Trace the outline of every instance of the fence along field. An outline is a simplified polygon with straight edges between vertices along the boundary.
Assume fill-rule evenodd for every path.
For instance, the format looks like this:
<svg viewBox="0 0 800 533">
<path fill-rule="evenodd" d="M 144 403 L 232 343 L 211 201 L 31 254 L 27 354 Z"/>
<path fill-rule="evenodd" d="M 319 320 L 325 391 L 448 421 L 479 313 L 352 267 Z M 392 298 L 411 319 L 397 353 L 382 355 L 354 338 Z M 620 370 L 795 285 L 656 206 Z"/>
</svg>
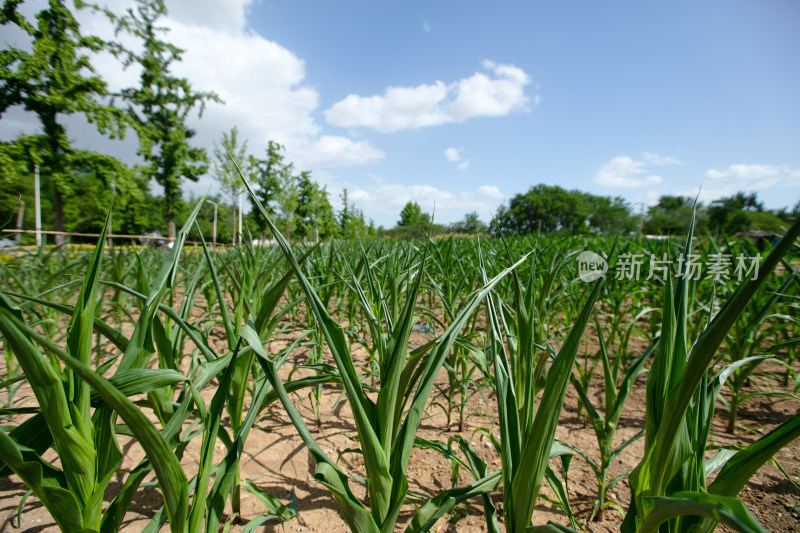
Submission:
<svg viewBox="0 0 800 533">
<path fill-rule="evenodd" d="M 800 427 L 797 398 L 798 219 L 775 245 L 761 251 L 748 241 L 693 237 L 653 243 L 636 238 L 600 239 L 540 237 L 397 242 L 384 240 L 290 246 L 265 215 L 279 246 L 251 247 L 184 253 L 186 235 L 201 205 L 196 207 L 170 250 L 125 251 L 106 247 L 105 231 L 91 254 L 47 247 L 5 260 L 0 268 L 0 334 L 5 357 L 0 458 L 6 491 L 23 483 L 30 498 L 5 498 L 8 524 L 41 515 L 63 531 L 249 531 L 277 521 L 332 532 L 342 523 L 355 533 L 423 530 L 568 531 L 601 526 L 628 531 L 712 531 L 718 522 L 740 532 L 765 529 L 739 495 L 752 477 L 784 447 L 795 449 Z M 297 498 L 291 484 L 276 490 L 241 466 L 263 451 L 254 443 L 274 431 L 307 450 L 314 490 L 324 489 L 339 518 L 315 512 L 330 505 Z M 579 278 L 577 256 L 588 249 L 608 262 L 607 274 L 585 283 Z M 788 406 L 771 420 L 749 418 L 741 408 L 766 400 Z M 440 454 L 440 488 L 433 491 L 421 480 L 434 454 Z M 343 425 L 350 444 L 338 450 L 327 448 L 329 424 Z M 631 258 L 661 260 L 648 279 L 633 277 Z M 737 276 L 736 257 L 754 258 L 758 275 Z M 556 440 L 557 431 L 569 423 L 589 438 Z M 636 394 L 644 404 L 643 421 L 624 414 Z M 157 486 L 157 503 L 143 516 L 139 502 Z M 681 269 L 689 259 L 708 268 L 696 277 Z M 796 460 L 784 473 L 792 484 L 798 476 Z M 723 437 L 714 416 L 723 418 L 732 437 Z M 329 517 L 315 524 L 304 520 L 304 515 Z M 621 441 L 616 432 L 640 424 Z M 622 457 L 631 471 L 614 470 Z M 544 505 L 552 522 L 538 519 Z M 781 511 L 792 521 L 796 506 Z"/>
</svg>

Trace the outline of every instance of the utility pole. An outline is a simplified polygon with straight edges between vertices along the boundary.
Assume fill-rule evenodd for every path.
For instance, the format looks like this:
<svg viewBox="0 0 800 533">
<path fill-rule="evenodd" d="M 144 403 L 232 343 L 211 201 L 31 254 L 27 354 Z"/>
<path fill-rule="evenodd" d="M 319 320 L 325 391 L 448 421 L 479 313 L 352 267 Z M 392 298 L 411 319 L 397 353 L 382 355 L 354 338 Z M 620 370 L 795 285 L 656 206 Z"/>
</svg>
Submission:
<svg viewBox="0 0 800 533">
<path fill-rule="evenodd" d="M 23 224 L 24 206 L 24 202 L 20 196 L 19 203 L 19 208 L 17 220 L 17 230 L 21 230 L 16 234 L 16 240 L 19 244 L 21 241 L 22 234 L 21 232 Z"/>
<path fill-rule="evenodd" d="M 644 232 L 644 207 L 643 202 L 640 206 L 640 223 L 639 231 L 642 235 Z"/>
<path fill-rule="evenodd" d="M 41 223 L 41 202 L 40 197 L 39 174 L 39 165 L 34 165 L 34 183 L 35 205 L 35 219 L 36 241 L 36 246 L 40 248 L 42 244 Z"/>
<path fill-rule="evenodd" d="M 113 206 L 112 210 L 109 214 L 109 225 L 107 235 L 107 246 L 110 248 L 112 245 L 113 221 L 112 216 L 113 218 Z M 113 198 L 115 195 L 115 190 L 116 186 L 114 181 L 111 185 L 112 193 L 112 206 L 113 204 Z"/>
<path fill-rule="evenodd" d="M 214 206 L 214 216 L 212 226 L 212 246 L 216 249 L 216 244 L 217 222 L 217 203 L 209 200 Z"/>
</svg>

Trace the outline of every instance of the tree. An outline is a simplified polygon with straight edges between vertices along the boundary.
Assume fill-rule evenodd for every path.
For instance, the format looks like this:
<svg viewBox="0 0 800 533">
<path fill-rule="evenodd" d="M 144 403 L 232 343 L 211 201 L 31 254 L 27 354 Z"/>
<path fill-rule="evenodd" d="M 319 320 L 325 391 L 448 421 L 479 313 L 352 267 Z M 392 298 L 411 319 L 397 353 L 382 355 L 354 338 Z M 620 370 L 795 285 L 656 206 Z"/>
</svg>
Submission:
<svg viewBox="0 0 800 533">
<path fill-rule="evenodd" d="M 648 210 L 648 216 L 644 223 L 644 229 L 646 233 L 655 234 L 684 234 L 688 229 L 689 223 L 691 219 L 694 202 L 692 198 L 681 196 L 672 196 L 666 195 L 660 197 L 657 205 L 651 206 Z"/>
<path fill-rule="evenodd" d="M 69 192 L 62 192 L 62 211 L 65 216 L 64 231 L 95 233 L 101 231 L 112 196 L 115 196 L 113 224 L 113 231 L 119 233 L 125 228 L 125 233 L 136 233 L 149 214 L 140 205 L 147 194 L 146 183 L 123 163 L 110 156 L 87 150 L 71 150 L 60 158 L 63 175 L 70 183 Z M 52 171 L 41 155 L 46 153 L 49 141 L 45 135 L 22 136 L 14 141 L 0 144 L 0 175 L 2 179 L 0 190 L 0 214 L 17 209 L 18 198 L 22 197 L 26 206 L 23 222 L 23 227 L 30 228 L 34 227 L 34 195 L 32 175 L 34 166 L 39 164 L 43 190 L 52 187 Z M 42 196 L 42 214 L 45 224 L 53 223 L 52 200 L 46 195 Z"/>
<path fill-rule="evenodd" d="M 51 186 L 56 230 L 64 231 L 64 196 L 72 190 L 72 176 L 67 167 L 66 160 L 72 150 L 65 127 L 59 121 L 63 115 L 82 114 L 91 122 L 95 124 L 100 132 L 114 137 L 124 135 L 123 113 L 112 106 L 101 103 L 99 99 L 108 94 L 105 82 L 95 74 L 86 54 L 103 50 L 107 43 L 96 37 L 82 35 L 77 22 L 65 1 L 49 0 L 48 7 L 37 13 L 35 25 L 26 20 L 17 10 L 22 0 L 6 0 L 0 13 L 0 25 L 14 24 L 33 39 L 32 51 L 10 46 L 0 52 L 0 117 L 11 107 L 22 105 L 26 111 L 35 113 L 41 125 L 46 143 L 41 146 L 41 166 L 47 169 Z"/>
<path fill-rule="evenodd" d="M 587 224 L 589 213 L 589 205 L 584 194 L 579 191 L 568 191 L 560 187 L 541 184 L 532 187 L 526 194 L 518 194 L 511 198 L 507 208 L 499 210 L 496 218 L 502 232 L 521 235 L 539 231 L 550 232 L 566 231 L 575 234 L 582 234 L 589 231 Z"/>
<path fill-rule="evenodd" d="M 339 226 L 340 234 L 343 239 L 354 239 L 364 237 L 370 234 L 370 226 L 367 225 L 364 219 L 363 212 L 354 204 L 350 202 L 347 189 L 345 188 L 340 195 L 340 199 L 342 203 L 342 208 L 339 213 Z M 374 227 L 371 232 L 374 233 Z"/>
<path fill-rule="evenodd" d="M 716 200 L 709 205 L 708 212 L 709 222 L 713 230 L 729 234 L 747 230 L 753 227 L 753 214 L 764 212 L 763 205 L 757 201 L 756 193 L 747 194 L 743 192 L 739 192 L 734 195 Z"/>
<path fill-rule="evenodd" d="M 312 180 L 310 172 L 304 170 L 297 179 L 298 202 L 295 212 L 296 225 L 296 234 L 299 238 L 306 239 L 314 237 L 314 230 L 318 232 L 319 238 L 326 239 L 334 236 L 338 233 L 338 229 L 331 204 L 328 197 L 328 192 L 316 182 Z"/>
<path fill-rule="evenodd" d="M 625 199 L 621 197 L 611 197 L 597 196 L 584 193 L 584 200 L 589 206 L 589 215 L 588 219 L 590 228 L 593 233 L 612 235 L 621 230 L 623 234 L 628 234 L 634 231 L 637 226 L 637 218 L 631 216 L 629 205 Z"/>
<path fill-rule="evenodd" d="M 156 25 L 159 18 L 166 15 L 167 11 L 163 0 L 138 0 L 136 7 L 128 9 L 125 16 L 117 19 L 117 32 L 126 31 L 143 41 L 142 52 L 136 53 L 117 44 L 115 50 L 118 55 L 122 55 L 125 67 L 137 62 L 142 68 L 139 87 L 124 89 L 121 94 L 128 103 L 127 113 L 139 137 L 139 155 L 146 161 L 142 170 L 146 176 L 154 178 L 164 189 L 164 205 L 170 239 L 175 237 L 174 209 L 181 197 L 181 179 L 196 180 L 208 170 L 208 159 L 205 150 L 188 144 L 196 133 L 185 124 L 191 112 L 196 108 L 201 118 L 207 100 L 221 102 L 214 92 L 195 92 L 187 79 L 174 76 L 170 72 L 170 67 L 174 61 L 180 61 L 183 50 L 161 39 L 160 35 L 168 30 Z"/>
<path fill-rule="evenodd" d="M 463 220 L 455 223 L 451 224 L 449 230 L 454 233 L 473 234 L 486 233 L 488 229 L 487 225 L 481 220 L 479 214 L 474 211 L 465 215 Z"/>
<path fill-rule="evenodd" d="M 430 216 L 422 211 L 421 207 L 415 202 L 407 202 L 400 213 L 400 219 L 391 233 L 395 238 L 404 239 L 419 239 L 426 238 L 429 233 L 439 233 L 444 229 L 440 226 L 432 226 Z"/>
<path fill-rule="evenodd" d="M 277 205 L 278 223 L 283 229 L 283 233 L 288 240 L 291 240 L 291 235 L 295 220 L 295 212 L 298 206 L 298 189 L 294 173 L 294 165 L 290 163 L 283 167 L 277 175 L 278 181 L 278 186 L 275 195 L 275 200 Z"/>
<path fill-rule="evenodd" d="M 403 226 L 424 225 L 429 224 L 430 218 L 428 215 L 423 213 L 419 204 L 415 202 L 407 202 L 407 203 L 400 212 L 400 219 L 397 224 L 399 226 Z"/>
<path fill-rule="evenodd" d="M 262 159 L 250 156 L 249 163 L 255 189 L 255 195 L 270 217 L 275 216 L 275 205 L 280 187 L 281 176 L 285 171 L 284 155 L 280 152 L 284 149 L 279 143 L 269 140 L 266 150 L 266 158 Z M 262 235 L 266 232 L 267 226 L 255 207 L 255 201 L 250 198 L 253 208 L 251 212 L 254 216 L 253 220 L 258 228 Z"/>
<path fill-rule="evenodd" d="M 237 230 L 237 208 L 239 197 L 245 187 L 236 167 L 237 164 L 249 180 L 251 172 L 250 166 L 251 160 L 247 154 L 247 140 L 239 146 L 238 128 L 234 126 L 229 133 L 223 133 L 220 147 L 214 142 L 214 159 L 212 163 L 212 175 L 220 184 L 224 195 L 226 195 L 232 207 L 233 242 L 236 242 Z M 228 152 L 235 158 L 236 163 L 232 160 Z"/>
<path fill-rule="evenodd" d="M 120 233 L 124 226 L 141 226 L 147 223 L 147 213 L 142 205 L 147 189 L 146 181 L 139 175 L 114 157 L 87 150 L 73 150 L 67 162 L 68 167 L 72 175 L 73 193 L 66 198 L 64 210 L 67 217 L 66 230 L 72 232 L 99 233 L 102 229 L 108 209 L 114 197 L 114 214 L 112 218 L 113 232 Z"/>
</svg>

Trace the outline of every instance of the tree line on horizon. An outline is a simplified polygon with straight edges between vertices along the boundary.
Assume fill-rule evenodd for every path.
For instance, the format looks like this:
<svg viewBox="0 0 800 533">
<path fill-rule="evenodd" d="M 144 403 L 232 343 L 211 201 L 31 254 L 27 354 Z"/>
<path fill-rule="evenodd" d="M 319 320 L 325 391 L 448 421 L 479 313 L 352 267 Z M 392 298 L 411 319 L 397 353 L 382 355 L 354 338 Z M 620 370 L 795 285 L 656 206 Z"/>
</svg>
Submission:
<svg viewBox="0 0 800 533">
<path fill-rule="evenodd" d="M 757 194 L 741 192 L 703 204 L 690 197 L 666 195 L 660 197 L 655 205 L 638 211 L 622 197 L 600 196 L 578 190 L 567 190 L 557 186 L 538 184 L 524 193 L 519 193 L 510 198 L 507 204 L 501 204 L 493 215 L 491 224 L 484 223 L 476 212 L 468 213 L 462 220 L 449 225 L 438 225 L 414 202 L 407 203 L 402 210 L 396 227 L 387 233 L 396 238 L 417 238 L 425 236 L 429 232 L 434 235 L 451 233 L 460 234 L 525 235 L 533 233 L 584 235 L 613 235 L 619 232 L 626 236 L 637 232 L 656 235 L 685 235 L 694 210 L 696 230 L 729 235 L 754 231 L 779 233 L 800 214 L 800 201 L 791 209 L 768 210 L 757 200 Z"/>
</svg>

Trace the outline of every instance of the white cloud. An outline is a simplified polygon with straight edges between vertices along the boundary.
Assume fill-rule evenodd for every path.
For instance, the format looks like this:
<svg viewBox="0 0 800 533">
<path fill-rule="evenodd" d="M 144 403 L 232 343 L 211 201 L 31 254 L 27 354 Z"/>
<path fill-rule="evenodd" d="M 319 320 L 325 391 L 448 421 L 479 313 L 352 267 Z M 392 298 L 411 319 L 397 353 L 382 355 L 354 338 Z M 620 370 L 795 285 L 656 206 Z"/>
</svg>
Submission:
<svg viewBox="0 0 800 533">
<path fill-rule="evenodd" d="M 505 196 L 496 186 L 492 185 L 483 185 L 478 188 L 477 193 L 481 196 L 498 200 L 504 200 Z"/>
<path fill-rule="evenodd" d="M 749 164 L 734 164 L 724 170 L 710 169 L 705 174 L 706 177 L 717 180 L 728 180 L 745 181 L 754 182 L 781 176 L 783 172 L 781 168 L 771 165 Z M 789 170 L 784 168 L 783 170 Z"/>
<path fill-rule="evenodd" d="M 441 189 L 428 185 L 405 185 L 394 183 L 386 183 L 382 180 L 376 180 L 375 186 L 366 188 L 360 187 L 348 188 L 348 196 L 357 205 L 370 206 L 370 212 L 380 224 L 394 225 L 394 219 L 407 202 L 417 202 L 425 212 L 434 213 L 435 221 L 442 223 L 447 223 L 459 220 L 468 212 L 477 211 L 484 219 L 489 219 L 489 213 L 496 211 L 497 207 L 506 197 L 495 185 L 483 185 L 472 191 L 463 191 L 459 192 Z M 333 190 L 340 188 L 334 185 Z"/>
<path fill-rule="evenodd" d="M 628 156 L 619 156 L 614 158 L 599 169 L 594 179 L 595 182 L 603 186 L 623 188 L 633 188 L 661 183 L 663 180 L 661 176 L 657 175 L 649 174 L 645 166 L 645 162 L 635 160 Z"/>
<path fill-rule="evenodd" d="M 213 27 L 218 30 L 238 35 L 246 26 L 246 15 L 252 5 L 252 0 L 170 0 L 168 7 L 170 18 L 188 24 L 200 26 Z"/>
<path fill-rule="evenodd" d="M 377 162 L 385 157 L 384 152 L 371 146 L 368 142 L 361 141 L 355 142 L 347 137 L 323 135 L 313 142 L 302 145 L 298 152 L 300 158 L 313 167 L 322 167 L 327 168 L 339 166 L 352 166 Z"/>
<path fill-rule="evenodd" d="M 528 75 L 521 69 L 512 65 L 504 65 L 485 60 L 481 66 L 492 74 L 477 72 L 471 76 L 449 84 L 439 81 L 414 87 L 390 87 L 381 95 L 363 97 L 352 93 L 324 112 L 328 124 L 343 127 L 367 127 L 385 133 L 465 121 L 471 118 L 503 116 L 515 112 L 525 112 L 529 110 L 529 99 L 523 90 L 530 82 Z"/>
<path fill-rule="evenodd" d="M 782 188 L 800 186 L 800 170 L 795 170 L 787 165 L 749 164 L 734 164 L 722 170 L 712 169 L 706 171 L 704 175 L 708 180 L 703 185 L 700 192 L 701 200 L 708 201 L 732 195 L 738 192 L 754 192 L 777 187 Z"/>
<path fill-rule="evenodd" d="M 454 162 L 458 162 L 461 158 L 461 151 L 464 149 L 458 148 L 451 148 L 453 147 L 445 149 L 444 154 L 448 161 Z"/>
<path fill-rule="evenodd" d="M 462 155 L 463 148 L 447 148 L 444 152 L 445 156 L 449 162 L 458 162 L 457 169 L 462 171 L 468 169 L 470 163 L 468 159 L 464 159 Z"/>
<path fill-rule="evenodd" d="M 645 152 L 643 155 L 643 162 L 649 163 L 660 166 L 667 165 L 675 165 L 682 164 L 680 160 L 667 156 L 662 156 L 655 153 Z"/>
<path fill-rule="evenodd" d="M 422 23 L 423 25 L 423 29 L 425 33 L 431 33 L 432 29 L 431 25 L 426 21 L 424 19 Z"/>
</svg>

